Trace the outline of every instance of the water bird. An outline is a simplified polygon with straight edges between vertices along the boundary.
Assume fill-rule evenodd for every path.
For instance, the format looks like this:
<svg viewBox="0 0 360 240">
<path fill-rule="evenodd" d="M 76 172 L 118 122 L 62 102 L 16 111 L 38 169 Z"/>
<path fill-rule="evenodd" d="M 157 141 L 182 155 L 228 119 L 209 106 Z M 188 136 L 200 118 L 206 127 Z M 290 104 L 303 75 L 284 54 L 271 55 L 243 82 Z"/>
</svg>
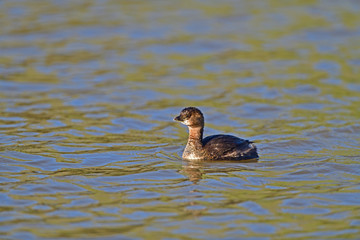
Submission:
<svg viewBox="0 0 360 240">
<path fill-rule="evenodd" d="M 230 135 L 219 134 L 206 137 L 203 140 L 204 120 L 204 116 L 198 108 L 194 107 L 186 107 L 181 111 L 179 115 L 173 119 L 187 126 L 189 131 L 188 141 L 182 156 L 183 159 L 188 160 L 241 160 L 258 158 L 257 148 L 253 142 Z"/>
</svg>

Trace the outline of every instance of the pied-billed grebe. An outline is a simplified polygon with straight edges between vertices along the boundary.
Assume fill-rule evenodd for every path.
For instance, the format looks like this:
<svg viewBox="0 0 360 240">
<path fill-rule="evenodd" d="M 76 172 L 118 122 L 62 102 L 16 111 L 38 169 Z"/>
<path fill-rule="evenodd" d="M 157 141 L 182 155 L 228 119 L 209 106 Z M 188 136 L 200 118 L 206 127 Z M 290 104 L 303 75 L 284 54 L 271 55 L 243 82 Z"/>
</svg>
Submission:
<svg viewBox="0 0 360 240">
<path fill-rule="evenodd" d="M 188 141 L 182 156 L 185 160 L 238 160 L 258 158 L 256 146 L 250 141 L 229 135 L 215 135 L 209 136 L 203 139 L 204 117 L 201 111 L 194 107 L 187 107 L 182 110 L 179 115 L 173 119 L 182 123 L 188 127 L 189 131 L 189 136 Z"/>
</svg>

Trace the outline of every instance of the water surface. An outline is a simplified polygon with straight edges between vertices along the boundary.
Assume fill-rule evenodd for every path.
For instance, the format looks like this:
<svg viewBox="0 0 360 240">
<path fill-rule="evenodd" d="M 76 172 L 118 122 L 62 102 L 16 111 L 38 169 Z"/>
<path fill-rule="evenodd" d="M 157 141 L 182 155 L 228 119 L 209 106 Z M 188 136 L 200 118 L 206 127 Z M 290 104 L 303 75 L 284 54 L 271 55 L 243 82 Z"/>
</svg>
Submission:
<svg viewBox="0 0 360 240">
<path fill-rule="evenodd" d="M 356 1 L 231 1 L 84 1 L 5 1 L 0 2 L 0 161 L 0 236 L 5 239 L 64 239 L 68 238 L 121 239 L 297 239 L 358 238 L 360 230 L 360 153 L 360 84 L 359 80 L 360 58 L 360 4 Z M 205 135 L 224 133 L 235 135 L 256 141 L 260 156 L 258 161 L 231 162 L 187 162 L 180 159 L 188 135 L 186 128 L 171 120 L 185 106 L 197 106 L 204 112 L 206 120 Z"/>
</svg>

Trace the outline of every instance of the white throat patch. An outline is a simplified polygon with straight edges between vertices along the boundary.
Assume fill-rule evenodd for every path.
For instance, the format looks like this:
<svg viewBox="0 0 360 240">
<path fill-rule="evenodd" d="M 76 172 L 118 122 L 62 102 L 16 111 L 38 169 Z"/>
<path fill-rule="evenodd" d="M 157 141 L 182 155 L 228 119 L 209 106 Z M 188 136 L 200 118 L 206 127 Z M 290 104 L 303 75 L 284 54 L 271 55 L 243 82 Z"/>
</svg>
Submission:
<svg viewBox="0 0 360 240">
<path fill-rule="evenodd" d="M 183 124 L 188 126 L 189 124 L 189 120 L 185 120 L 181 122 Z"/>
</svg>

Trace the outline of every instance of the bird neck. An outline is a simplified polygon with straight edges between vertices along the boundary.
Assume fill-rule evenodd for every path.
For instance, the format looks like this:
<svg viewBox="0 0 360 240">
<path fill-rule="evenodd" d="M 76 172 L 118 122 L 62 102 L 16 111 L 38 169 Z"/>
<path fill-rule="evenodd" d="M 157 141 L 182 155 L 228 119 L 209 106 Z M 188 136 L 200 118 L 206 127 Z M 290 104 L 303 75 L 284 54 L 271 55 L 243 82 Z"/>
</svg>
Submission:
<svg viewBox="0 0 360 240">
<path fill-rule="evenodd" d="M 189 136 L 188 141 L 195 142 L 200 142 L 201 144 L 203 137 L 203 129 L 205 129 L 201 126 L 202 127 L 189 127 Z"/>
<path fill-rule="evenodd" d="M 203 127 L 189 127 L 189 136 L 188 141 L 183 153 L 183 158 L 186 159 L 194 160 L 203 158 L 203 152 L 202 154 L 203 146 L 202 142 L 203 132 Z"/>
</svg>

